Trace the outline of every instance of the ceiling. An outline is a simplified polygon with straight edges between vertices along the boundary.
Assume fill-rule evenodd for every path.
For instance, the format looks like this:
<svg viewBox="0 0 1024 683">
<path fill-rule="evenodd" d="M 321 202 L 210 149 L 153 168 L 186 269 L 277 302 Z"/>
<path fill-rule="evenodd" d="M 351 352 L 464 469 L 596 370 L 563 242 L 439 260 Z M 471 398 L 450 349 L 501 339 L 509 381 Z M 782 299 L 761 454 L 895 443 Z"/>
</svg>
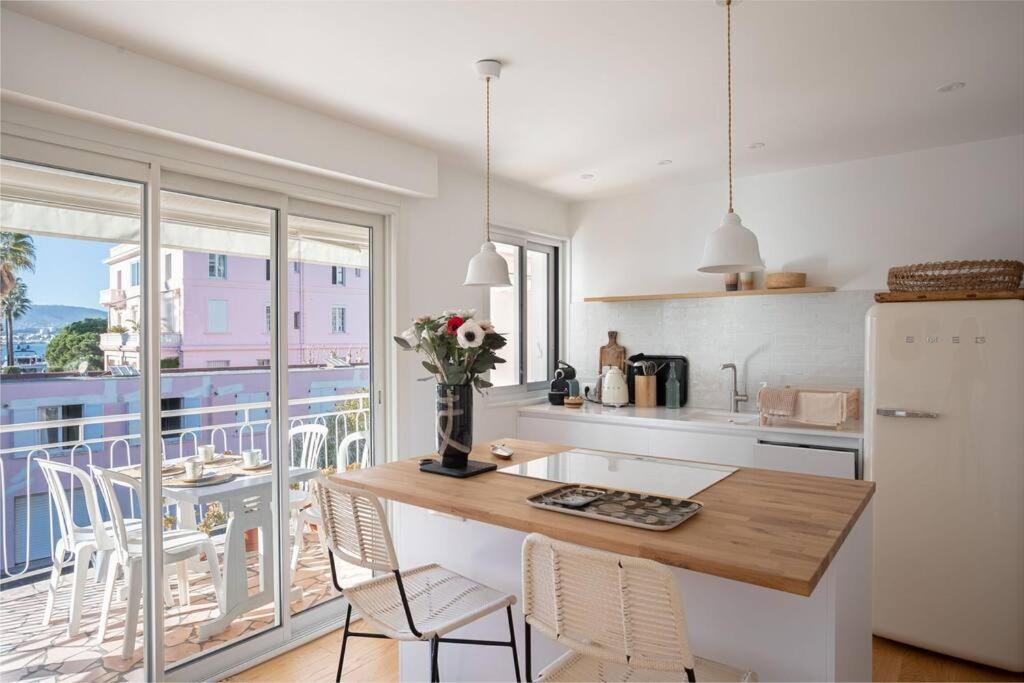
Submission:
<svg viewBox="0 0 1024 683">
<path fill-rule="evenodd" d="M 670 176 L 685 184 L 725 177 L 725 99 L 724 10 L 711 0 L 687 2 L 156 2 L 3 2 L 5 8 L 434 149 L 449 157 L 480 164 L 483 144 L 483 86 L 472 69 L 476 59 L 498 58 L 507 64 L 500 80 L 492 86 L 493 169 L 497 175 L 572 199 L 606 196 Z M 733 9 L 736 174 L 756 174 L 1024 133 L 1024 2 L 779 2 L 748 0 Z M 968 84 L 960 90 L 941 94 L 936 88 L 957 80 Z"/>
</svg>

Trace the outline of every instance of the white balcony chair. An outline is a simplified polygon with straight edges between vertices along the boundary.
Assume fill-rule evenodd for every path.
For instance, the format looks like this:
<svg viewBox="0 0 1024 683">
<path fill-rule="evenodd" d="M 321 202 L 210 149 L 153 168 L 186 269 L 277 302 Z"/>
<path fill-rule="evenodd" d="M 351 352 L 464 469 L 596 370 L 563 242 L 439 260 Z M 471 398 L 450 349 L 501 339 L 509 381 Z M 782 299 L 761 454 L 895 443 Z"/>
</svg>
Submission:
<svg viewBox="0 0 1024 683">
<path fill-rule="evenodd" d="M 356 461 L 361 469 L 369 468 L 369 441 L 365 432 L 360 431 L 356 431 L 347 435 L 340 443 L 337 450 L 338 466 L 339 471 L 347 470 L 350 462 L 349 456 L 355 446 L 355 457 L 353 465 Z"/>
<path fill-rule="evenodd" d="M 118 568 L 123 570 L 127 585 L 127 597 L 122 658 L 129 659 L 134 652 L 139 610 L 141 606 L 142 577 L 142 537 L 128 533 L 116 493 L 115 484 L 127 487 L 141 495 L 141 485 L 137 480 L 127 475 L 112 470 L 91 466 L 111 517 L 115 550 L 112 556 L 113 563 L 107 574 L 99 628 L 99 642 L 104 641 Z M 215 546 L 211 538 L 201 531 L 179 529 L 163 532 L 163 565 L 176 565 L 179 572 L 179 591 L 184 585 L 185 596 L 181 603 L 186 604 L 188 588 L 186 561 L 205 553 L 218 606 L 222 614 L 224 609 L 222 580 Z M 181 573 L 186 571 L 184 580 Z"/>
<path fill-rule="evenodd" d="M 320 512 L 308 483 L 303 483 L 298 490 L 290 490 L 290 522 L 294 537 L 291 565 L 292 571 L 296 569 L 299 557 L 305 546 L 304 534 L 306 523 L 316 524 L 322 547 L 326 549 L 325 538 L 320 520 Z M 300 447 L 296 465 L 303 468 L 318 469 L 326 442 L 329 428 L 320 424 L 303 424 L 289 429 L 289 449 L 293 444 L 295 439 L 300 439 Z"/>
<path fill-rule="evenodd" d="M 380 501 L 374 494 L 324 479 L 316 483 L 315 491 L 322 511 L 329 544 L 329 556 L 334 586 L 349 601 L 336 679 L 340 682 L 348 637 L 381 637 L 409 641 L 429 641 L 431 645 L 431 681 L 439 681 L 438 652 L 440 643 L 491 645 L 511 647 L 516 681 L 520 678 L 511 607 L 516 601 L 515 595 L 505 594 L 434 564 L 400 571 L 392 540 Z M 506 610 L 510 641 L 491 641 L 446 637 L 450 632 L 502 609 Z M 364 568 L 386 573 L 346 588 L 340 585 L 334 555 L 347 562 Z M 381 633 L 365 633 L 349 631 L 353 605 L 367 622 Z"/>
<path fill-rule="evenodd" d="M 651 560 L 622 556 L 554 540 L 538 534 L 529 534 L 523 545 L 523 608 L 526 624 L 525 641 L 527 679 L 531 680 L 531 626 L 570 650 L 541 671 L 536 681 L 757 681 L 756 673 L 693 656 L 690 646 L 681 597 L 673 574 L 667 567 Z"/>
<path fill-rule="evenodd" d="M 53 565 L 48 586 L 47 600 L 43 616 L 43 626 L 50 624 L 57 592 L 63 580 L 63 570 L 67 563 L 65 555 L 73 556 L 72 591 L 69 608 L 68 636 L 73 637 L 79 633 L 82 606 L 89 562 L 94 552 L 96 556 L 95 570 L 97 582 L 102 580 L 104 573 L 109 571 L 109 559 L 115 548 L 112 532 L 112 522 L 104 522 L 100 514 L 95 487 L 92 480 L 84 470 L 69 464 L 40 459 L 35 461 L 39 465 L 47 484 L 49 496 L 57 512 L 60 535 L 53 552 Z M 61 479 L 62 474 L 68 476 L 69 488 L 74 487 L 76 480 L 80 486 L 89 522 L 88 526 L 80 526 L 75 522 L 69 489 L 65 489 Z M 127 519 L 124 524 L 128 533 L 137 533 L 142 522 L 136 519 Z"/>
</svg>

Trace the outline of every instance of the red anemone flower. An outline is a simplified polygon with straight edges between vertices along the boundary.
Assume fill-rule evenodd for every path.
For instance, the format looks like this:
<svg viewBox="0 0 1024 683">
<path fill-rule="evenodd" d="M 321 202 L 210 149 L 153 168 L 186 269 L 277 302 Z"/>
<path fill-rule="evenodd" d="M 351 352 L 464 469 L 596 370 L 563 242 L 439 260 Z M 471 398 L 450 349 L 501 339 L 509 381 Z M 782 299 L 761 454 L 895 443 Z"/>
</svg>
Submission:
<svg viewBox="0 0 1024 683">
<path fill-rule="evenodd" d="M 462 326 L 464 322 L 463 318 L 457 316 L 453 316 L 448 319 L 446 327 L 448 333 L 453 335 L 457 333 L 458 328 Z"/>
</svg>

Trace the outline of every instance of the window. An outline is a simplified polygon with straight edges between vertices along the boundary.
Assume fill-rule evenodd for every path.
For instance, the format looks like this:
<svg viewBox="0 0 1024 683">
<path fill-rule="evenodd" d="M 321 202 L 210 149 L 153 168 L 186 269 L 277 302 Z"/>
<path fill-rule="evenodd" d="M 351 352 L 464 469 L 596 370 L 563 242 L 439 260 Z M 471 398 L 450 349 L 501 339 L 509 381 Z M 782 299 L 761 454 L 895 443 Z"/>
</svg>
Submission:
<svg viewBox="0 0 1024 683">
<path fill-rule="evenodd" d="M 293 314 L 293 328 L 297 330 L 301 328 L 301 312 L 296 310 Z"/>
<path fill-rule="evenodd" d="M 491 372 L 490 381 L 496 386 L 524 386 L 528 389 L 539 389 L 552 379 L 558 351 L 559 309 L 558 274 L 559 247 L 555 244 L 536 241 L 505 233 L 494 241 L 498 252 L 508 263 L 512 285 L 508 287 L 492 287 L 489 291 L 489 317 L 496 330 L 507 337 L 508 344 L 500 353 L 506 361 Z"/>
<path fill-rule="evenodd" d="M 228 333 L 228 301 L 220 299 L 207 299 L 207 333 Z"/>
<path fill-rule="evenodd" d="M 269 358 L 265 358 L 267 359 L 257 359 L 257 366 L 260 367 L 270 367 L 271 362 Z"/>
<path fill-rule="evenodd" d="M 271 330 L 272 324 L 272 316 L 271 307 L 269 304 L 265 306 L 265 333 L 269 334 Z"/>
<path fill-rule="evenodd" d="M 130 263 L 130 286 L 136 287 L 140 285 L 140 263 L 137 261 Z"/>
<path fill-rule="evenodd" d="M 271 281 L 271 263 L 270 259 L 265 259 L 265 277 L 266 281 Z"/>
<path fill-rule="evenodd" d="M 163 276 L 166 281 L 172 278 L 173 272 L 172 267 L 173 263 L 172 254 L 169 253 L 164 255 L 164 274 Z"/>
<path fill-rule="evenodd" d="M 83 417 L 83 404 L 69 404 L 58 406 L 45 406 L 39 409 L 42 421 L 52 421 L 74 419 L 79 419 Z M 43 430 L 41 441 L 48 444 L 71 442 L 77 442 L 80 438 L 81 431 L 79 425 L 47 428 Z"/>
<path fill-rule="evenodd" d="M 362 268 L 354 268 L 354 274 L 356 278 L 361 278 L 362 276 Z"/>
<path fill-rule="evenodd" d="M 210 253 L 208 256 L 208 274 L 209 278 L 222 279 L 227 279 L 227 268 L 226 255 Z"/>
<path fill-rule="evenodd" d="M 331 312 L 331 332 L 334 334 L 346 333 L 346 308 L 343 306 L 333 306 Z"/>
<path fill-rule="evenodd" d="M 162 432 L 174 431 L 182 429 L 182 416 L 161 416 L 161 428 Z M 165 411 L 172 411 L 184 409 L 183 399 L 180 397 L 172 398 L 161 398 L 161 414 Z"/>
<path fill-rule="evenodd" d="M 346 286 L 346 270 L 344 267 L 336 266 L 332 266 L 331 273 L 331 281 L 333 285 Z"/>
<path fill-rule="evenodd" d="M 207 368 L 225 368 L 230 367 L 230 360 L 209 360 L 205 362 Z"/>
<path fill-rule="evenodd" d="M 299 274 L 297 273 L 301 273 L 301 264 L 299 261 L 295 261 L 294 263 L 293 261 L 293 272 Z"/>
</svg>

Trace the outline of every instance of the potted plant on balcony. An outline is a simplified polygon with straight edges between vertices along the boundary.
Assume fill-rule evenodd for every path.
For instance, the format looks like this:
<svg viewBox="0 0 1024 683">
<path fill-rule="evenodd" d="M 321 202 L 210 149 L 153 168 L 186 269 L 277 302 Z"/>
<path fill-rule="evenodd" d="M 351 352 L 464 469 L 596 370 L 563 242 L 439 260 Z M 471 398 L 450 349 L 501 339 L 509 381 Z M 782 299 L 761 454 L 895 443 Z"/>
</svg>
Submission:
<svg viewBox="0 0 1024 683">
<path fill-rule="evenodd" d="M 424 380 L 435 379 L 437 384 L 436 427 L 437 452 L 442 457 L 442 467 L 465 470 L 472 444 L 473 390 L 481 391 L 493 385 L 481 376 L 505 361 L 496 352 L 507 344 L 505 337 L 497 333 L 489 322 L 475 320 L 475 310 L 463 311 L 446 311 L 440 315 L 422 315 L 417 317 L 412 326 L 394 339 L 403 349 L 416 351 L 426 356 L 421 365 L 432 375 Z"/>
</svg>

